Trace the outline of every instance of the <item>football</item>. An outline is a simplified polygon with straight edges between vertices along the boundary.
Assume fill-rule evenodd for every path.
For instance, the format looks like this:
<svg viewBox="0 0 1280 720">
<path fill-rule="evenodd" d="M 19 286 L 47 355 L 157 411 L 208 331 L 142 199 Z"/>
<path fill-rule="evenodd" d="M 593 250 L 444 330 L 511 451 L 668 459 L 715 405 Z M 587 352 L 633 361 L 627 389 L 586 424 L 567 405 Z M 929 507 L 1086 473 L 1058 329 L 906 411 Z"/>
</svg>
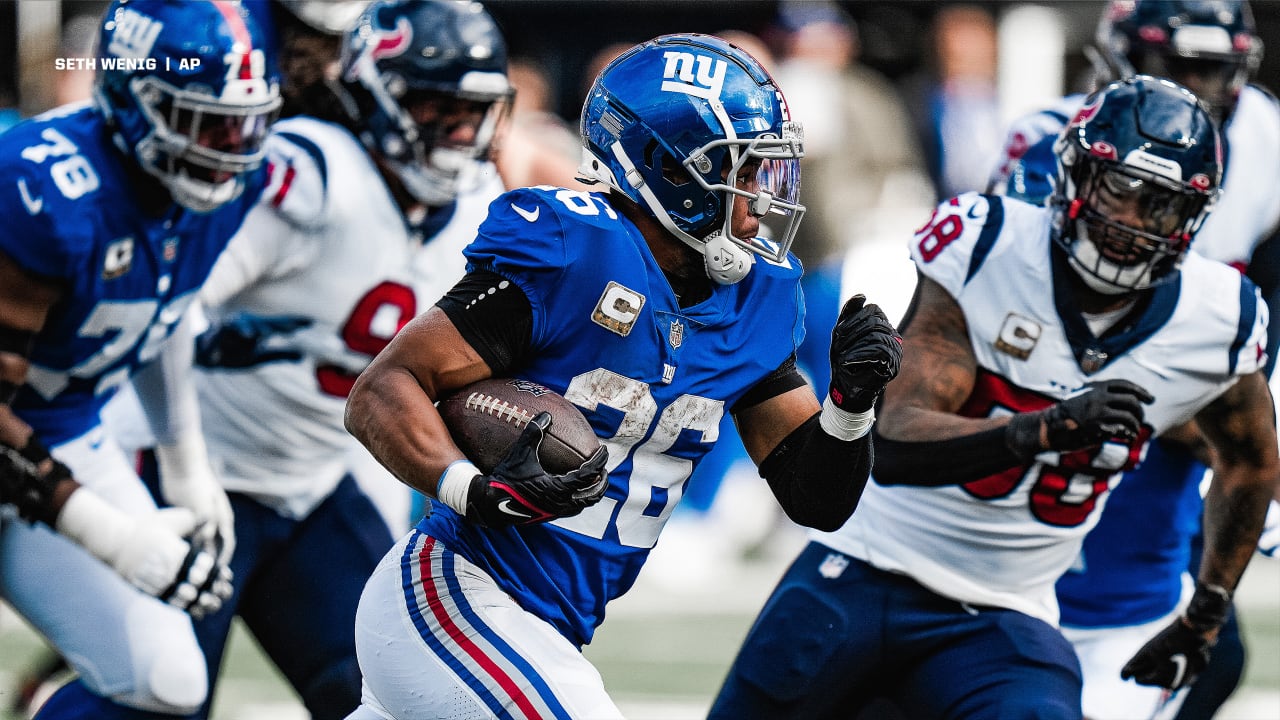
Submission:
<svg viewBox="0 0 1280 720">
<path fill-rule="evenodd" d="M 439 402 L 437 408 L 459 449 L 484 473 L 488 473 L 504 458 L 527 424 L 539 413 L 545 411 L 551 414 L 552 422 L 539 449 L 539 458 L 544 469 L 553 474 L 564 474 L 578 468 L 601 446 L 591 426 L 579 409 L 559 394 L 540 384 L 528 380 L 491 378 L 462 387 Z"/>
</svg>

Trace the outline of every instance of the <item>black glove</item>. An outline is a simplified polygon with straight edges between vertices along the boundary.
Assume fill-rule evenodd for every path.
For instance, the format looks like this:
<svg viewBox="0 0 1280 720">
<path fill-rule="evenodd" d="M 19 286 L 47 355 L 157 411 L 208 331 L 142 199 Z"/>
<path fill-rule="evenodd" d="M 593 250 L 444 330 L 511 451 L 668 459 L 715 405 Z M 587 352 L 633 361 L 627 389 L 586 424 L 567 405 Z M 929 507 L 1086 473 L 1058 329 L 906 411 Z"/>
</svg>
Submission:
<svg viewBox="0 0 1280 720">
<path fill-rule="evenodd" d="M 468 495 L 466 518 L 473 523 L 489 527 L 532 524 L 576 515 L 602 498 L 607 487 L 607 474 L 604 470 L 607 459 L 607 450 L 602 446 L 577 469 L 563 475 L 549 475 L 540 464 L 537 452 L 552 418 L 549 413 L 541 412 L 529 423 L 503 460 L 487 475 L 478 475 L 472 480 Z"/>
<path fill-rule="evenodd" d="M 1137 437 L 1144 419 L 1143 404 L 1151 404 L 1155 399 L 1144 388 L 1126 380 L 1114 379 L 1088 383 L 1086 391 L 1041 411 L 1016 415 L 1009 423 L 1006 438 L 1009 447 L 1021 458 L 1028 459 L 1045 450 L 1072 451 L 1095 446 L 1114 437 L 1129 441 Z M 1041 444 L 1042 430 L 1048 442 L 1047 447 Z"/>
<path fill-rule="evenodd" d="M 53 498 L 54 492 L 59 482 L 72 478 L 72 473 L 64 464 L 53 458 L 33 434 L 23 448 L 19 449 L 0 443 L 0 502 L 12 504 L 16 507 L 20 516 L 30 521 L 41 521 L 50 527 L 54 527 Z"/>
<path fill-rule="evenodd" d="M 1179 618 L 1143 646 L 1121 669 L 1121 679 L 1133 679 L 1139 684 L 1163 687 L 1173 690 L 1192 684 L 1209 662 L 1211 650 L 1216 641 L 1216 632 L 1221 626 L 1229 609 L 1231 596 L 1225 588 L 1197 583 L 1195 592 L 1184 616 Z"/>
<path fill-rule="evenodd" d="M 303 354 L 300 349 L 281 342 L 281 336 L 309 327 L 313 322 L 309 318 L 293 316 L 260 316 L 245 314 L 233 317 L 212 326 L 196 338 L 195 362 L 202 367 L 243 369 L 270 362 L 300 360 Z"/>
<path fill-rule="evenodd" d="M 830 354 L 831 372 L 830 395 L 836 406 L 845 411 L 855 413 L 864 412 L 872 408 L 886 386 L 898 373 L 902 351 L 901 337 L 878 306 L 866 303 L 865 295 L 852 296 L 844 305 L 832 333 Z"/>
</svg>

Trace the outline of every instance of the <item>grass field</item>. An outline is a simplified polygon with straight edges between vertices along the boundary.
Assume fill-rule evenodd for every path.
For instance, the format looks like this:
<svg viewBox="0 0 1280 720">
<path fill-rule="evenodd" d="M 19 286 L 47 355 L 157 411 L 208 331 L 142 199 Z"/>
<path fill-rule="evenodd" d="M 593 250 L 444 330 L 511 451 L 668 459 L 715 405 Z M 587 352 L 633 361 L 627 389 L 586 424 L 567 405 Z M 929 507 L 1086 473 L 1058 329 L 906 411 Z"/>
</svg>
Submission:
<svg viewBox="0 0 1280 720">
<path fill-rule="evenodd" d="M 600 669 L 608 687 L 630 720 L 689 720 L 702 717 L 752 619 L 796 547 L 789 542 L 776 549 L 769 558 L 727 571 L 718 587 L 705 585 L 678 590 L 643 575 L 633 592 L 611 605 L 608 619 L 586 653 Z M 1280 720 L 1280 562 L 1257 557 L 1251 565 L 1238 595 L 1250 656 L 1243 686 L 1219 715 L 1219 720 Z M 252 638 L 237 628 L 231 643 L 227 668 L 218 690 L 213 720 L 302 720 L 307 717 L 294 696 L 258 650 Z M 0 705 L 8 707 L 15 678 L 44 643 L 10 614 L 0 619 Z"/>
</svg>

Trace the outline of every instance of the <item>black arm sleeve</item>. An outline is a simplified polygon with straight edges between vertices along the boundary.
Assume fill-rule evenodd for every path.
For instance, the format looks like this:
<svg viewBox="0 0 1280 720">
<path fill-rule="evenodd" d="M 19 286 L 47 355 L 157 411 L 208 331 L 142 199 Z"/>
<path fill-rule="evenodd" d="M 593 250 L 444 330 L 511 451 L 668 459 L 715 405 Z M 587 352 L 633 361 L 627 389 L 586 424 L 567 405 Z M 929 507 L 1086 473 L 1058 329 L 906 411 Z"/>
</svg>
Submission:
<svg viewBox="0 0 1280 720">
<path fill-rule="evenodd" d="M 532 309 L 527 297 L 519 287 L 502 276 L 489 270 L 477 269 L 466 274 L 436 305 L 442 309 L 464 338 L 477 352 L 486 363 L 495 377 L 502 377 L 524 364 L 530 353 L 532 340 Z"/>
<path fill-rule="evenodd" d="M 820 413 L 816 413 L 787 437 L 760 463 L 759 469 L 787 516 L 796 523 L 822 531 L 834 531 L 843 525 L 853 513 L 864 489 L 873 463 L 873 449 L 870 434 L 852 441 L 844 441 L 828 435 L 819 424 Z"/>
<path fill-rule="evenodd" d="M 932 487 L 961 484 L 981 479 L 1023 464 L 1006 440 L 1008 429 L 1004 426 L 945 441 L 914 442 L 889 440 L 872 429 L 876 456 L 875 481 L 882 485 L 908 485 Z"/>
<path fill-rule="evenodd" d="M 804 377 L 799 372 L 796 365 L 796 355 L 793 353 L 775 370 L 747 391 L 734 405 L 730 410 L 734 413 L 747 409 L 764 401 L 806 384 Z"/>
</svg>

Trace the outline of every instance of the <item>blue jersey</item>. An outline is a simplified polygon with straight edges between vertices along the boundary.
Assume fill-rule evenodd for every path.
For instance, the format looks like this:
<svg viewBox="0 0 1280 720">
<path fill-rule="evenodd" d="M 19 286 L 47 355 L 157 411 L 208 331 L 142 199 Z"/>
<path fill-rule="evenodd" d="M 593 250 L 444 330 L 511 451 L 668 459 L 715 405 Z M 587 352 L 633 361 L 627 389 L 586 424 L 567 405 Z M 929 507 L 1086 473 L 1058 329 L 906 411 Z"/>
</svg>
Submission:
<svg viewBox="0 0 1280 720">
<path fill-rule="evenodd" d="M 530 188 L 509 192 L 494 201 L 476 239 L 466 250 L 470 268 L 497 272 L 521 288 L 531 304 L 533 323 L 529 363 L 516 374 L 558 391 L 582 410 L 609 451 L 609 486 L 603 499 L 577 516 L 542 525 L 492 530 L 469 524 L 438 501 L 418 526 L 487 571 L 523 607 L 549 621 L 578 646 L 589 642 L 608 601 L 629 589 L 683 491 L 690 472 L 716 441 L 721 417 L 743 394 L 780 366 L 795 351 L 803 337 L 803 302 L 799 283 L 801 268 L 793 255 L 777 265 L 760 260 L 739 284 L 715 287 L 710 299 L 682 309 L 639 230 L 610 206 L 601 194 L 551 188 Z"/>
<path fill-rule="evenodd" d="M 147 213 L 140 192 L 163 193 L 161 187 L 132 167 L 113 143 L 102 116 L 90 108 L 67 107 L 19 124 L 0 136 L 0 212 L 7 230 L 0 232 L 0 250 L 28 272 L 61 285 L 65 290 L 36 339 L 27 382 L 11 405 L 45 443 L 54 444 L 82 435 L 98 423 L 99 409 L 141 364 L 155 357 L 260 191 L 261 180 L 252 177 L 240 197 L 208 215 L 193 213 L 169 203 L 161 215 Z M 156 196 L 144 200 L 155 206 Z"/>
</svg>

